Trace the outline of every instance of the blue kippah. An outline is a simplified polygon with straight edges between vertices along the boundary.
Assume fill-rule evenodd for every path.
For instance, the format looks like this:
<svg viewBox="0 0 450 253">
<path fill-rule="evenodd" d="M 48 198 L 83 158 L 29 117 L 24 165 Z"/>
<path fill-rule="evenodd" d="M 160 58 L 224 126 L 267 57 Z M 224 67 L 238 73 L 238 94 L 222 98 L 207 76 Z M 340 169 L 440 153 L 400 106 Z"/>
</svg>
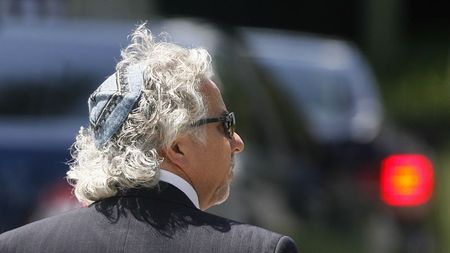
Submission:
<svg viewBox="0 0 450 253">
<path fill-rule="evenodd" d="M 115 73 L 105 80 L 91 95 L 88 100 L 89 112 L 89 121 L 94 134 L 94 138 L 96 147 L 100 148 L 104 146 L 119 129 L 123 124 L 130 112 L 134 107 L 141 94 L 144 84 L 144 79 L 143 72 L 146 66 L 139 64 L 123 66 Z"/>
</svg>

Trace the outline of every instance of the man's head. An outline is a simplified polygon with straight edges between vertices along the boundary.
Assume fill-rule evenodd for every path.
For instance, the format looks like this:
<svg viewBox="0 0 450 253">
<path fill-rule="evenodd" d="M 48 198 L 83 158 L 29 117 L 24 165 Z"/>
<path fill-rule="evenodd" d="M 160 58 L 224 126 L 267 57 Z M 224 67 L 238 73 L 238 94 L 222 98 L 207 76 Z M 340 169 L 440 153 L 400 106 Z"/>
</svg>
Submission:
<svg viewBox="0 0 450 253">
<path fill-rule="evenodd" d="M 229 187 L 233 176 L 234 160 L 234 154 L 242 151 L 244 147 L 243 141 L 238 134 L 231 129 L 228 129 L 225 116 L 229 113 L 224 103 L 220 92 L 215 83 L 208 79 L 204 79 L 201 84 L 200 91 L 205 100 L 208 110 L 207 117 L 201 120 L 204 122 L 195 127 L 203 128 L 204 134 L 203 138 L 199 138 L 195 135 L 187 134 L 180 135 L 169 148 L 163 150 L 163 155 L 166 159 L 162 162 L 162 167 L 178 174 L 187 180 L 195 189 L 198 195 L 201 209 L 206 209 L 213 205 L 221 203 L 226 200 L 229 194 Z"/>
<path fill-rule="evenodd" d="M 67 174 L 69 182 L 74 185 L 77 198 L 84 203 L 88 203 L 115 195 L 118 191 L 140 187 L 151 187 L 158 182 L 160 167 L 171 171 L 187 180 L 197 192 L 201 208 L 205 209 L 226 199 L 233 166 L 233 154 L 243 149 L 243 143 L 238 134 L 226 135 L 222 121 L 205 124 L 195 124 L 207 118 L 218 118 L 224 115 L 227 111 L 217 86 L 212 81 L 211 61 L 208 53 L 202 49 L 188 49 L 166 42 L 156 42 L 145 25 L 140 25 L 132 35 L 130 45 L 121 52 L 122 59 L 117 65 L 115 78 L 109 83 L 116 84 L 120 90 L 124 76 L 133 75 L 126 80 L 133 83 L 136 75 L 142 84 L 132 107 L 124 106 L 128 95 L 123 95 L 124 99 L 112 99 L 118 92 L 109 90 L 110 86 L 102 84 L 90 100 L 91 114 L 100 114 L 104 117 L 93 125 L 91 118 L 91 127 L 87 129 L 82 128 L 74 144 L 73 155 L 74 160 Z M 124 89 L 133 91 L 137 86 L 130 85 L 131 89 Z"/>
</svg>

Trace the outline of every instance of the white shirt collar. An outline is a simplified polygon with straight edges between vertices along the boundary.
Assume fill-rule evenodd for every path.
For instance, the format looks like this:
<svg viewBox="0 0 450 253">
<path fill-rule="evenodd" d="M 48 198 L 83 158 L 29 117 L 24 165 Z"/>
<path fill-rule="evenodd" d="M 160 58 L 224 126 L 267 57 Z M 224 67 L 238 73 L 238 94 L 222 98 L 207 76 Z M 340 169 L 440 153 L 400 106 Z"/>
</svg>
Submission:
<svg viewBox="0 0 450 253">
<path fill-rule="evenodd" d="M 196 192 L 192 186 L 185 180 L 181 177 L 169 171 L 162 169 L 160 169 L 160 181 L 163 181 L 171 184 L 183 192 L 190 200 L 196 207 L 198 209 L 200 209 L 199 204 L 198 196 Z"/>
</svg>

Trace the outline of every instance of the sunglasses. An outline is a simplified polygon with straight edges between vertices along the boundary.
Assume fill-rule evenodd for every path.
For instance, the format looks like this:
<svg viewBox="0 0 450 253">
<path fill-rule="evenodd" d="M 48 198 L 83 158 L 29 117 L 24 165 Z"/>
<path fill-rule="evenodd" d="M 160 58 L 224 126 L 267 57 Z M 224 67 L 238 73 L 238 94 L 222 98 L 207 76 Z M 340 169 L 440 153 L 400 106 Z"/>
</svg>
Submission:
<svg viewBox="0 0 450 253">
<path fill-rule="evenodd" d="M 200 126 L 206 124 L 218 122 L 221 122 L 223 126 L 224 132 L 224 133 L 228 138 L 232 139 L 234 135 L 236 126 L 236 122 L 235 117 L 233 112 L 230 112 L 220 117 L 212 118 L 201 119 L 193 124 L 193 126 Z"/>
</svg>

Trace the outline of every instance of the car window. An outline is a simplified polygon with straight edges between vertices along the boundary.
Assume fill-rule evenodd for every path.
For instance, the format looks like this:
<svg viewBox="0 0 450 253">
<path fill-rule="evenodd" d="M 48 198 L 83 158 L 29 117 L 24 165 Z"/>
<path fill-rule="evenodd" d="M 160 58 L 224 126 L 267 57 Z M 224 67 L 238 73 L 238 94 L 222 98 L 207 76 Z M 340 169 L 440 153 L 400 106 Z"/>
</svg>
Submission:
<svg viewBox="0 0 450 253">
<path fill-rule="evenodd" d="M 295 101 L 299 108 L 303 108 L 309 115 L 321 115 L 328 116 L 345 113 L 351 110 L 353 101 L 350 95 L 351 91 L 348 86 L 348 80 L 337 71 L 323 69 L 312 66 L 304 66 L 298 63 L 294 62 L 271 60 L 273 61 L 263 61 L 262 64 L 273 76 L 277 82 L 289 97 Z"/>
<path fill-rule="evenodd" d="M 46 82 L 30 79 L 25 77 L 21 80 L 9 81 L 3 81 L 9 85 L 3 85 L 0 90 L 0 116 L 14 116 L 18 117 L 27 116 L 51 117 L 56 116 L 62 116 L 66 117 L 73 116 L 82 116 L 87 115 L 87 98 L 90 93 L 93 86 L 93 78 L 81 77 L 71 77 L 61 78 L 49 77 Z"/>
</svg>

